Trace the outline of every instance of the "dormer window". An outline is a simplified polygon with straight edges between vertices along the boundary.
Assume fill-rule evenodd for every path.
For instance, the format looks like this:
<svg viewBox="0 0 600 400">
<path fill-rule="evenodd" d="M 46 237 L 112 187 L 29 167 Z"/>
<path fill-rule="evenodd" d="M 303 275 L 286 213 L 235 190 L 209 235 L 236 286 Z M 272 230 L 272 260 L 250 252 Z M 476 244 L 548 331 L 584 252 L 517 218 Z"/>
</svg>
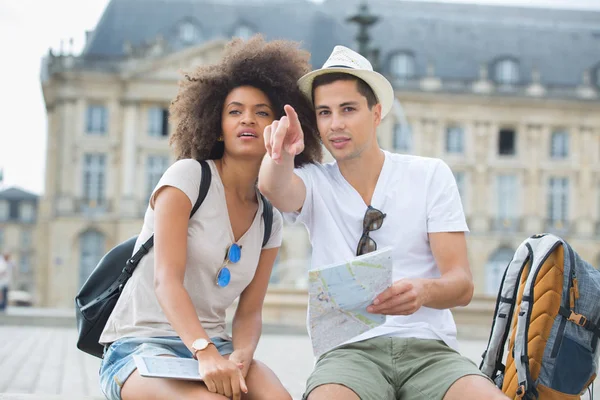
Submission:
<svg viewBox="0 0 600 400">
<path fill-rule="evenodd" d="M 405 52 L 401 52 L 395 54 L 391 56 L 389 63 L 390 73 L 393 78 L 400 79 L 409 79 L 415 76 L 416 69 L 415 64 L 414 56 L 412 54 Z"/>
<path fill-rule="evenodd" d="M 232 37 L 236 37 L 240 38 L 243 40 L 247 40 L 254 35 L 255 31 L 255 30 L 245 24 L 240 24 L 235 27 Z"/>
<path fill-rule="evenodd" d="M 200 34 L 198 27 L 190 21 L 185 21 L 187 22 L 182 23 L 179 29 L 179 37 L 183 43 L 192 43 L 198 41 Z"/>
<path fill-rule="evenodd" d="M 518 64 L 515 60 L 511 59 L 502 59 L 497 61 L 495 65 L 495 78 L 497 82 L 502 85 L 514 85 L 518 83 L 519 79 L 519 69 Z"/>
</svg>

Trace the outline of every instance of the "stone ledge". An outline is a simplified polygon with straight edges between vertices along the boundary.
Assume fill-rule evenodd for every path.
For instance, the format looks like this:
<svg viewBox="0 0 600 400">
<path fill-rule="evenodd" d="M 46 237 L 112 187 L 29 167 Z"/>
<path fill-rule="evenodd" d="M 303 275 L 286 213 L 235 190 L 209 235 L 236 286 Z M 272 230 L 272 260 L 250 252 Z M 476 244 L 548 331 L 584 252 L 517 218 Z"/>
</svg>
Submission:
<svg viewBox="0 0 600 400">
<path fill-rule="evenodd" d="M 5 313 L 0 313 L 0 325 L 23 326 L 21 325 L 30 326 L 61 327 L 76 327 L 75 314 L 75 309 L 56 309 L 48 308 L 26 307 L 8 307 Z"/>
<path fill-rule="evenodd" d="M 297 334 L 306 335 L 306 317 L 308 298 L 306 291 L 301 289 L 295 289 L 273 288 L 268 291 L 263 307 L 263 333 L 272 334 Z M 459 337 L 473 339 L 487 339 L 490 331 L 495 304 L 495 299 L 476 295 L 468 306 L 455 308 L 451 310 L 456 323 Z M 0 325 L 13 326 L 35 326 L 76 328 L 75 309 L 61 309 L 18 307 L 9 307 L 6 313 L 0 313 Z M 227 321 L 229 325 L 235 313 L 235 303 L 227 311 Z"/>
</svg>

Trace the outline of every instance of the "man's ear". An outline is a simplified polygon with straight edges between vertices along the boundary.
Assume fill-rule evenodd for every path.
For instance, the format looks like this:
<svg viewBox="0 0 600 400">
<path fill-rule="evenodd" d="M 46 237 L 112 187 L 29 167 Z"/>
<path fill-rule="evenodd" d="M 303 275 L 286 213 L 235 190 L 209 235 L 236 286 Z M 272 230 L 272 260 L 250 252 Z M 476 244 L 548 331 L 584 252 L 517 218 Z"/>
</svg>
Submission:
<svg viewBox="0 0 600 400">
<path fill-rule="evenodd" d="M 373 106 L 373 112 L 374 122 L 376 127 L 381 123 L 382 107 L 380 103 L 377 103 L 377 104 Z"/>
</svg>

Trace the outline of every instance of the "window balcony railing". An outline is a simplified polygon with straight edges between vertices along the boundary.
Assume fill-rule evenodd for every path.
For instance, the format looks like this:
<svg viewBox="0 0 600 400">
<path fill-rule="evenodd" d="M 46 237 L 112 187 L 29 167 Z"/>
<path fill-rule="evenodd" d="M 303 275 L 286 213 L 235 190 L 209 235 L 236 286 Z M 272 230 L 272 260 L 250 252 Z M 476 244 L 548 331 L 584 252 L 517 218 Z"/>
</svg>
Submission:
<svg viewBox="0 0 600 400">
<path fill-rule="evenodd" d="M 112 207 L 111 206 L 112 204 L 110 200 L 104 199 L 78 199 L 76 202 L 76 212 L 86 215 L 86 216 L 101 215 L 105 214 L 111 211 Z"/>
<path fill-rule="evenodd" d="M 516 217 L 512 217 L 502 218 L 498 217 L 493 219 L 491 226 L 492 230 L 500 232 L 519 232 L 522 228 L 522 223 L 521 219 Z"/>
<path fill-rule="evenodd" d="M 569 221 L 548 219 L 545 224 L 545 232 L 560 235 L 565 235 L 569 233 L 571 229 L 571 224 Z"/>
</svg>

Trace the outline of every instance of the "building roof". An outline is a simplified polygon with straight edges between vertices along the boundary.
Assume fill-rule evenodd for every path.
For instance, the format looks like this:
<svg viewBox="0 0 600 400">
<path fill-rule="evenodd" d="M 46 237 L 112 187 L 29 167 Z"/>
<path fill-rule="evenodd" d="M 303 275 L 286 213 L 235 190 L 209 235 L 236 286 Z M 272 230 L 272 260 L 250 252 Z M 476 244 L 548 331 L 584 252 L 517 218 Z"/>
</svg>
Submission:
<svg viewBox="0 0 600 400">
<path fill-rule="evenodd" d="M 306 41 L 312 37 L 310 28 L 315 16 L 319 11 L 318 5 L 306 0 L 271 1 L 267 2 L 245 1 L 241 4 L 230 1 L 182 0 L 111 0 L 84 50 L 84 54 L 93 55 L 119 56 L 124 54 L 124 45 L 127 41 L 136 46 L 155 39 L 158 34 L 174 45 L 178 44 L 178 25 L 186 20 L 196 24 L 200 32 L 199 41 L 230 37 L 237 26 L 243 24 L 263 33 L 271 39 L 282 38 Z"/>
<path fill-rule="evenodd" d="M 380 57 L 383 73 L 390 72 L 386 62 L 396 52 L 406 52 L 414 55 L 416 76 L 426 76 L 428 62 L 435 66 L 435 75 L 443 79 L 473 81 L 477 79 L 482 64 L 491 69 L 497 59 L 509 58 L 518 62 L 521 84 L 531 83 L 533 69 L 539 70 L 541 83 L 551 87 L 574 86 L 582 84 L 584 71 L 592 71 L 592 79 L 600 64 L 600 10 L 573 10 L 409 1 L 405 0 L 370 0 L 369 5 L 371 13 L 380 17 L 380 21 L 371 29 L 372 44 L 380 49 Z M 123 57 L 126 42 L 137 47 L 161 35 L 173 50 L 190 44 L 181 43 L 177 28 L 187 20 L 199 29 L 198 41 L 230 37 L 237 26 L 244 25 L 264 34 L 267 39 L 285 38 L 300 41 L 312 54 L 312 67 L 320 67 L 336 43 L 354 47 L 357 27 L 344 21 L 347 17 L 357 12 L 360 0 L 326 0 L 320 4 L 305 0 L 270 0 L 266 1 L 246 0 L 240 3 L 229 0 L 111 0 L 84 50 L 84 56 Z"/>
<path fill-rule="evenodd" d="M 12 187 L 6 189 L 0 190 L 0 199 L 5 200 L 36 200 L 40 197 L 35 194 L 21 189 L 16 187 Z"/>
</svg>

